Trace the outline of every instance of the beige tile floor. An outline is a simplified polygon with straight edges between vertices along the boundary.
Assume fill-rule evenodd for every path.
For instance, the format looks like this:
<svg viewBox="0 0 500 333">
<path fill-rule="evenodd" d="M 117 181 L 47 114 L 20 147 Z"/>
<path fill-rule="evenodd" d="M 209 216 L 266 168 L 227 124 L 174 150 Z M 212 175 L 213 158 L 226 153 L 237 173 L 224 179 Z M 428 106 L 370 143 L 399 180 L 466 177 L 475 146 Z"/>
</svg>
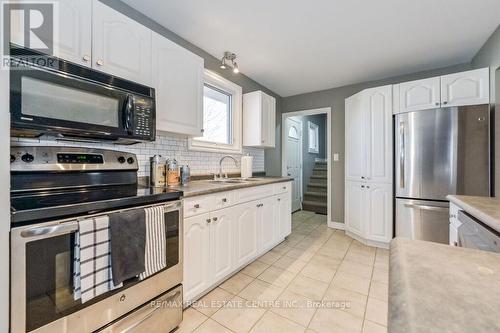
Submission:
<svg viewBox="0 0 500 333">
<path fill-rule="evenodd" d="M 285 241 L 243 269 L 204 297 L 196 304 L 184 311 L 184 319 L 177 332 L 263 332 L 267 333 L 300 332 L 387 332 L 388 284 L 388 251 L 366 246 L 350 238 L 342 231 L 329 229 L 326 224 L 326 217 L 309 212 L 301 211 L 293 214 L 292 233 Z"/>
</svg>

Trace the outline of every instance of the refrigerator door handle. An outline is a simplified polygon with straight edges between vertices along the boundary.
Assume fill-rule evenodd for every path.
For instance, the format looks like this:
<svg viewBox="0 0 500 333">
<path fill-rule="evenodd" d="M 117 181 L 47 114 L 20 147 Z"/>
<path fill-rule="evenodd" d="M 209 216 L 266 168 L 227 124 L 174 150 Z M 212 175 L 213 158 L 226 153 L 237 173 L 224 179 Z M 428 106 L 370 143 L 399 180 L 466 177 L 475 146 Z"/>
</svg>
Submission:
<svg viewBox="0 0 500 333">
<path fill-rule="evenodd" d="M 405 133 L 404 129 L 405 123 L 401 121 L 399 125 L 400 144 L 399 155 L 399 162 L 400 164 L 399 171 L 400 176 L 399 183 L 400 188 L 404 188 L 405 186 L 405 143 L 404 141 L 405 137 Z"/>
<path fill-rule="evenodd" d="M 437 211 L 449 211 L 449 208 L 445 207 L 434 206 L 428 205 L 410 204 L 407 203 L 403 205 L 406 207 L 424 210 Z"/>
</svg>

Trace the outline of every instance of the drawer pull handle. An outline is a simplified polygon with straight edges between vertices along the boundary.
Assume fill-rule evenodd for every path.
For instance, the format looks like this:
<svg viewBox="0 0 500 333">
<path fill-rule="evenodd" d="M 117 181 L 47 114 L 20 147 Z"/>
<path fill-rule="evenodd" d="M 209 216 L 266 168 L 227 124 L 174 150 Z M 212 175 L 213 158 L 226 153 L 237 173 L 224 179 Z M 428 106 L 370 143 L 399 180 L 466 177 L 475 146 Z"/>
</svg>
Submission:
<svg viewBox="0 0 500 333">
<path fill-rule="evenodd" d="M 228 201 L 226 200 L 228 199 L 224 198 L 223 197 L 222 202 L 226 203 Z"/>
<path fill-rule="evenodd" d="M 126 298 L 126 296 L 127 295 L 123 294 L 121 295 L 119 300 L 121 301 L 119 302 L 124 302 Z"/>
<path fill-rule="evenodd" d="M 197 209 L 201 207 L 200 206 L 199 204 L 195 204 L 194 207 L 195 208 Z"/>
</svg>

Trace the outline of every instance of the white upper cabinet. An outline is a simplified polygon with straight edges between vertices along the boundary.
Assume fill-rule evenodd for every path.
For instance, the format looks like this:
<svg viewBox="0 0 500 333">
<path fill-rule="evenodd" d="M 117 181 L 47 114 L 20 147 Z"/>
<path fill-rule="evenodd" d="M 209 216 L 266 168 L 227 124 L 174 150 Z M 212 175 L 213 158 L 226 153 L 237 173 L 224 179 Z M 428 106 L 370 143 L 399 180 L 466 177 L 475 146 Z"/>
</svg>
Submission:
<svg viewBox="0 0 500 333">
<path fill-rule="evenodd" d="M 90 67 L 92 61 L 91 57 L 92 53 L 92 0 L 65 0 L 59 2 L 59 37 L 55 44 L 55 48 L 57 51 L 55 55 L 63 59 Z"/>
<path fill-rule="evenodd" d="M 367 98 L 365 103 L 367 112 L 366 127 L 367 146 L 366 168 L 366 172 L 365 176 L 368 181 L 388 183 L 392 182 L 392 86 L 391 85 L 369 89 L 362 92 L 363 98 Z"/>
<path fill-rule="evenodd" d="M 92 44 L 92 0 L 57 0 L 59 14 L 58 15 L 58 37 L 53 41 L 54 45 L 54 56 L 85 66 L 91 66 Z M 21 46 L 29 46 L 24 44 L 23 27 L 20 15 L 13 15 L 11 25 L 13 29 L 11 33 L 11 41 Z M 21 14 L 22 10 L 17 13 Z"/>
<path fill-rule="evenodd" d="M 400 95 L 400 103 L 399 112 L 407 112 L 435 108 L 440 106 L 440 77 L 435 77 L 426 79 L 402 83 L 399 85 Z"/>
<path fill-rule="evenodd" d="M 98 1 L 93 0 L 93 17 L 92 21 L 93 35 L 93 67 L 104 72 L 133 81 L 147 85 L 151 85 L 152 71 L 151 63 L 152 41 L 152 31 L 146 27 L 133 20 Z"/>
<path fill-rule="evenodd" d="M 349 181 L 392 182 L 392 86 L 389 85 L 365 90 L 347 99 L 346 98 L 345 127 L 346 162 L 345 169 L 345 178 Z"/>
<path fill-rule="evenodd" d="M 204 60 L 200 57 L 158 34 L 153 32 L 152 43 L 153 47 L 152 56 L 152 66 L 155 70 L 152 79 L 152 84 L 156 91 L 156 126 L 157 130 L 192 136 L 201 136 L 203 124 L 203 92 Z"/>
<path fill-rule="evenodd" d="M 345 149 L 346 153 L 345 172 L 345 176 L 346 180 L 357 181 L 361 181 L 364 179 L 366 172 L 366 146 L 365 142 L 366 126 L 366 108 L 363 107 L 363 101 L 362 94 L 359 93 L 346 99 L 345 104 Z"/>
<path fill-rule="evenodd" d="M 485 104 L 489 103 L 489 68 L 481 68 L 483 69 L 474 70 L 443 76 L 441 76 L 441 100 L 442 106 L 453 106 L 470 105 Z"/>
<path fill-rule="evenodd" d="M 256 147 L 271 148 L 275 147 L 276 102 L 275 98 L 260 91 L 255 91 L 243 95 L 243 146 Z"/>
</svg>

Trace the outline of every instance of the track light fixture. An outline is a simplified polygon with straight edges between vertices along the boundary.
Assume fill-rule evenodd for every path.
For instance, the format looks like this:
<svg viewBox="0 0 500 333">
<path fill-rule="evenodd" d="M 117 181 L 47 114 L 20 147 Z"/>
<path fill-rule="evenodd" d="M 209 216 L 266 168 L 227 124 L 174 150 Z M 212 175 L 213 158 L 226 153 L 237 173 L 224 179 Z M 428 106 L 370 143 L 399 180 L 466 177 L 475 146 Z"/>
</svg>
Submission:
<svg viewBox="0 0 500 333">
<path fill-rule="evenodd" d="M 227 69 L 228 67 L 232 68 L 233 73 L 237 74 L 238 72 L 239 74 L 239 69 L 238 65 L 235 60 L 237 56 L 234 53 L 226 51 L 223 56 L 221 60 L 220 67 L 222 69 Z"/>
</svg>

